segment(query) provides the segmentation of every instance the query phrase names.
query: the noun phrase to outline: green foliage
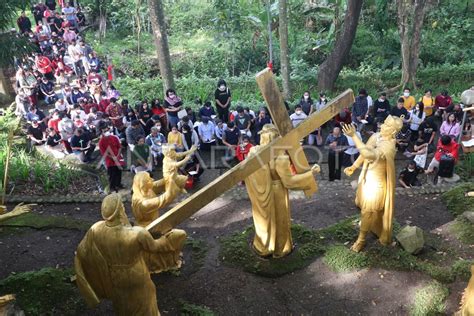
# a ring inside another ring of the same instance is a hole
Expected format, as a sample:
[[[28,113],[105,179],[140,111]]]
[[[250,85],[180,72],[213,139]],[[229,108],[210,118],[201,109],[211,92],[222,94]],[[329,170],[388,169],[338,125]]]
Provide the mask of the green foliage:
[[[474,266],[474,260],[458,260],[453,263],[452,268],[452,272],[454,277],[458,277],[464,281],[468,281],[471,276],[471,272],[470,269],[473,264]]]
[[[462,216],[459,216],[454,222],[450,228],[450,231],[462,242],[467,245],[473,245],[474,243],[474,224],[473,224]]]
[[[193,316],[211,316],[216,315],[210,309],[204,306],[195,305],[182,300],[179,302],[180,308],[180,315]]]
[[[37,229],[44,229],[59,228],[85,231],[89,229],[92,224],[88,222],[81,220],[71,218],[67,217],[49,216],[45,215],[40,215],[34,212],[30,212],[10,219],[1,223],[0,226],[11,227],[29,227]]]
[[[357,253],[352,251],[346,247],[342,245],[335,245],[327,248],[326,252],[323,258],[323,260],[333,271],[338,272],[346,272],[355,270],[359,270],[368,266],[369,260],[365,253]]]
[[[191,237],[188,237],[186,241],[186,246],[190,246],[191,247],[192,255],[192,263],[195,268],[199,268],[203,266],[204,265],[204,261],[208,250],[207,245],[203,240],[195,239]]]
[[[415,316],[438,315],[445,313],[446,306],[445,301],[449,294],[449,289],[445,286],[435,281],[434,281],[418,290],[415,295],[413,304],[410,310],[410,315]]]
[[[25,311],[26,315],[75,315],[86,308],[75,286],[70,280],[73,275],[72,269],[65,270],[50,268],[43,268],[42,270],[21,273],[10,276],[5,279],[0,281],[0,295],[11,294],[15,294],[19,307]]]
[[[474,183],[468,183],[462,184],[444,193],[441,197],[444,202],[451,213],[455,216],[457,216],[461,214],[465,211],[474,209],[474,199],[469,199],[465,197],[465,193],[469,192],[474,190]]]

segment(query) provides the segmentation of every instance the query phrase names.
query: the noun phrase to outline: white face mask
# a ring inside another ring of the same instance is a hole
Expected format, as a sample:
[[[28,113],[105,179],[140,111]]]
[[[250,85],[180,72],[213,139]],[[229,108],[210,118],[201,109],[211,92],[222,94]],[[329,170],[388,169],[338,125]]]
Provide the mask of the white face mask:
[[[106,131],[105,133],[104,131],[104,136],[107,137],[111,135],[111,132],[110,131]]]
[[[298,110],[294,112],[298,115],[301,115],[302,111],[300,110]]]
[[[307,100],[309,99],[309,96],[308,95],[304,95],[304,99]]]
[[[378,101],[380,102],[384,102],[384,99],[379,98]]]
[[[404,97],[409,97],[410,95],[410,93],[409,92],[405,92],[404,94],[403,92]]]
[[[410,172],[414,172],[415,170],[416,169],[412,169],[408,168],[409,173]]]
[[[220,85],[219,88],[220,91],[225,91],[226,90],[226,86],[224,85]]]

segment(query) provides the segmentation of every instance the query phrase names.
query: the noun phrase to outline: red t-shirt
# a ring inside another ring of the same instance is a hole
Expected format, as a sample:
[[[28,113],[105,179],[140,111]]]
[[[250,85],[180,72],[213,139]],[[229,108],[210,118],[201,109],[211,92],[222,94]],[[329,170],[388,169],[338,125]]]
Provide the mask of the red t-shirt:
[[[103,99],[99,102],[98,107],[98,111],[105,113],[107,108],[110,103],[110,100],[108,99]]]
[[[48,57],[43,56],[39,56],[37,60],[36,61],[36,65],[40,73],[45,74],[52,72],[53,69],[52,68],[51,62]]]
[[[86,114],[89,114],[92,108],[95,107],[97,110],[98,106],[98,105],[94,103],[86,103],[85,105],[84,103],[83,109]]]
[[[241,148],[243,147],[240,145],[237,146],[236,151],[236,156],[239,161],[242,161],[247,157],[251,147],[252,147],[252,144],[248,143],[245,147]]]
[[[161,117],[162,116],[166,113],[164,109],[161,107],[154,107],[150,110],[152,110],[153,115],[157,115]]]
[[[98,143],[101,154],[105,159],[105,163],[106,167],[119,166],[124,166],[125,162],[121,153],[120,152],[121,146],[120,141],[118,137],[114,135],[108,136],[102,136]]]
[[[455,141],[451,140],[451,143],[446,146],[441,143],[441,138],[438,142],[434,158],[436,159],[434,160],[440,161],[443,154],[449,154],[454,157],[455,161],[457,161],[459,156],[458,152],[459,146]]]
[[[452,98],[449,96],[438,95],[435,99],[435,108],[440,109],[438,108],[444,109],[451,105],[452,103]]]
[[[61,119],[57,118],[59,119],[50,119],[48,122],[48,128],[52,128],[53,129],[57,132],[59,133],[58,125]]]

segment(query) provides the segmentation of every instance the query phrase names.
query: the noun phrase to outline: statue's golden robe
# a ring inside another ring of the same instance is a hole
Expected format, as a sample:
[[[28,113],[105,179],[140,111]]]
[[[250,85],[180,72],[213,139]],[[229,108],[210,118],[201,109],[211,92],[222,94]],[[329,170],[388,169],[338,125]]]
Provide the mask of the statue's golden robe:
[[[461,304],[461,308],[460,311],[455,315],[458,316],[474,316],[474,265],[472,265],[471,268],[471,277],[467,287],[464,292]]]
[[[356,205],[360,208],[362,213],[367,212],[374,212],[375,218],[372,222],[371,231],[379,237],[379,241],[385,245],[390,244],[392,240],[392,223],[396,180],[394,159],[396,154],[396,149],[395,140],[383,140],[377,132],[368,139],[366,146],[374,149],[378,158],[374,161],[364,160],[362,170],[359,178],[355,201]],[[364,159],[360,157],[357,159]]]
[[[78,287],[89,306],[93,307],[99,303],[101,299],[108,299],[112,301],[114,310],[117,315],[159,315],[156,296],[156,291],[143,255],[151,252],[151,247],[148,243],[143,242],[144,238],[140,238],[139,234],[149,234],[144,228],[119,225],[112,227],[107,226],[105,221],[99,221],[91,227],[78,247],[75,259],[75,269]],[[168,245],[164,244],[160,251],[170,251]]]
[[[293,175],[291,171],[291,165],[289,156],[282,154],[246,178],[245,183],[252,206],[252,210],[255,229],[255,236],[253,245],[258,254],[265,256],[282,257],[291,252],[293,246],[291,232],[291,225],[288,189],[305,190],[310,188],[309,181],[313,177],[313,173],[309,171],[301,174]],[[252,155],[258,152],[259,146],[251,147],[249,155]]]

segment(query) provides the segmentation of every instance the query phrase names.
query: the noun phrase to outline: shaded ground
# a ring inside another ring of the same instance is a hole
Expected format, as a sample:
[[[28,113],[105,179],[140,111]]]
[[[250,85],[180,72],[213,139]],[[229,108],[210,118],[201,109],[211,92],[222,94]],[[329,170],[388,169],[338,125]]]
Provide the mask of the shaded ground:
[[[159,307],[163,314],[178,314],[181,307],[180,300],[196,305],[208,307],[217,314],[346,314],[356,315],[407,314],[416,290],[427,284],[431,279],[428,275],[417,272],[404,272],[370,268],[354,272],[342,273],[332,272],[320,257],[306,268],[279,278],[265,278],[223,265],[219,257],[219,239],[252,225],[249,201],[242,187],[237,189],[215,200],[182,225],[190,237],[200,243],[194,246],[190,244],[185,249],[185,266],[178,275],[167,273],[152,277],[156,284]],[[74,252],[88,225],[100,219],[100,204],[62,204],[57,205],[41,205],[34,207],[34,212],[40,216],[62,216],[66,227],[70,221],[79,220],[84,225],[75,224],[69,229],[49,227],[43,229],[0,227],[0,280],[13,272],[18,273],[47,267],[70,268],[73,263]],[[354,191],[340,184],[323,182],[318,193],[313,198],[292,200],[292,216],[294,222],[315,229],[323,228],[358,213],[354,205]],[[426,231],[430,231],[452,220],[453,216],[447,210],[438,195],[397,196],[395,218],[400,224],[410,223],[421,227]],[[452,283],[447,312],[452,313],[457,307],[464,282]],[[82,314],[99,315],[112,314],[110,304],[105,303],[95,310],[84,310]],[[467,254],[472,259],[473,251]],[[127,213],[131,213],[127,202]],[[240,200],[235,200],[241,194]]]

